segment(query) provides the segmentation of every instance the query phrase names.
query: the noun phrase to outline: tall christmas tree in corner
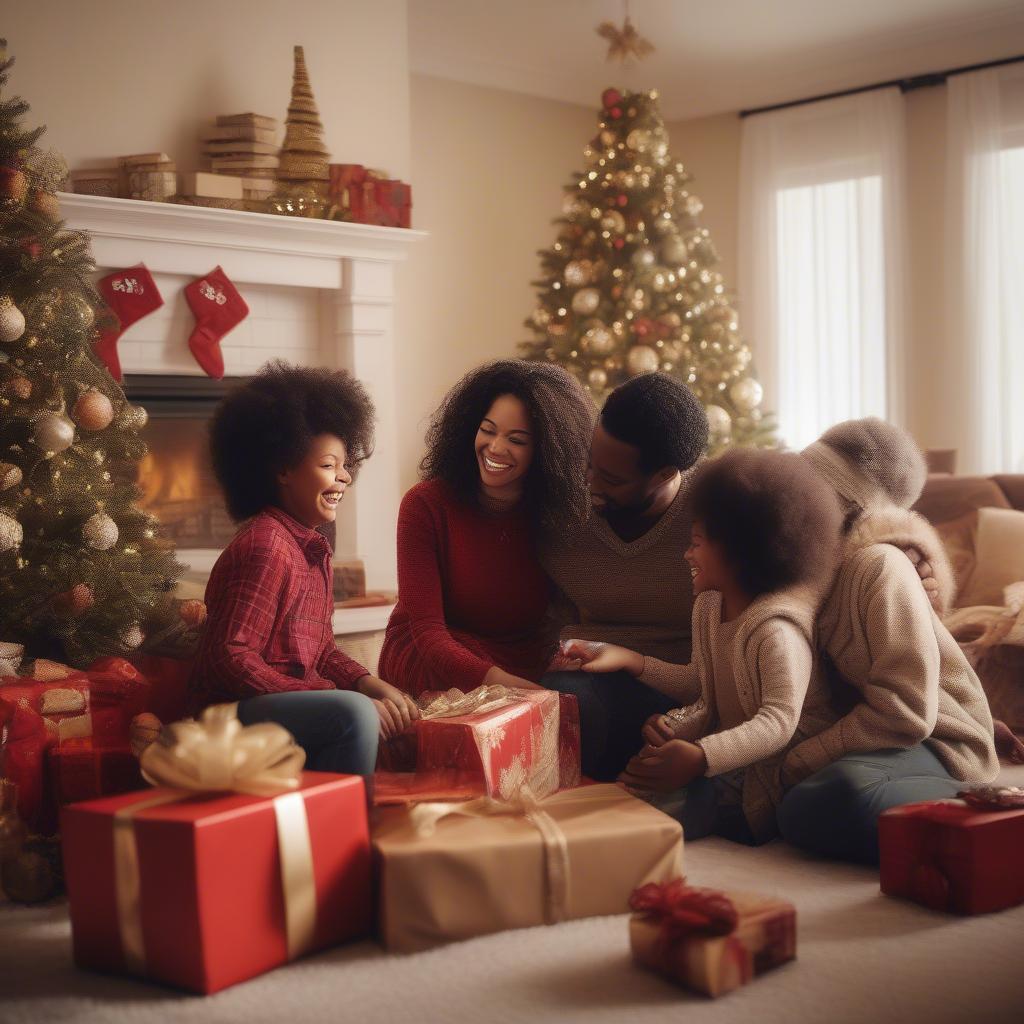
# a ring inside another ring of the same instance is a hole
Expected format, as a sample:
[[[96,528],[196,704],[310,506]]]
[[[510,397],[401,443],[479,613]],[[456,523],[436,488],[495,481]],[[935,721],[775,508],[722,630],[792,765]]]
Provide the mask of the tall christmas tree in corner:
[[[132,469],[146,449],[138,434],[147,421],[144,409],[131,405],[91,348],[102,303],[88,279],[94,268],[88,236],[64,227],[56,192],[67,172],[61,159],[36,147],[44,128],[26,129],[21,125],[29,104],[5,94],[11,64],[0,41],[0,642],[23,645],[27,656],[57,658],[82,667],[99,654],[122,654],[182,634],[183,622],[170,594],[181,571],[170,543],[160,537],[157,521],[136,507]]]
[[[538,305],[527,323],[536,339],[522,344],[525,357],[559,362],[577,376],[600,404],[611,389],[632,375],[659,370],[675,375],[688,384],[706,407],[711,432],[710,451],[732,444],[774,445],[773,426],[761,409],[762,389],[751,368],[751,353],[739,334],[738,319],[716,265],[718,261],[708,230],[700,225],[701,200],[687,188],[691,179],[683,165],[672,158],[655,91],[623,94],[611,87],[603,93],[597,134],[584,149],[586,168],[568,183],[557,239],[550,249],[540,251],[544,279],[537,281]]]

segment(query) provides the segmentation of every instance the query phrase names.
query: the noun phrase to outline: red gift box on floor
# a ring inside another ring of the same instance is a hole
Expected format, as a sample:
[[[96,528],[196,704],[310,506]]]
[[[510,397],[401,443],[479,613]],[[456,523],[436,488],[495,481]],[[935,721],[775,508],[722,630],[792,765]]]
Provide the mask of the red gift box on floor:
[[[368,934],[371,926],[371,865],[363,779],[358,777],[306,771],[298,789],[273,797],[220,794],[188,796],[162,787],[70,806],[62,811],[63,856],[70,908],[75,961],[79,966],[107,972],[135,974],[202,993],[214,992],[288,962],[297,955]]]
[[[634,962],[691,989],[715,998],[748,982],[756,975],[796,958],[796,910],[789,902],[748,893],[723,892],[686,886],[681,878],[665,884],[650,884],[635,891],[630,904],[635,912],[630,921],[630,939]]]
[[[982,810],[957,800],[916,803],[888,810],[879,815],[880,883],[883,894],[902,897],[935,909],[961,914],[980,914],[1024,904],[1024,810]]]
[[[19,815],[31,831],[46,834],[55,820],[53,801],[45,784],[45,757],[47,748],[51,742],[45,723],[41,716],[29,707],[0,696],[0,700],[7,723],[7,737],[0,766],[0,773],[17,785],[18,800],[17,805]]]
[[[49,749],[47,756],[51,791],[57,804],[61,805],[134,791],[146,787],[139,768],[138,760],[127,746],[108,747],[86,739],[68,741]]]

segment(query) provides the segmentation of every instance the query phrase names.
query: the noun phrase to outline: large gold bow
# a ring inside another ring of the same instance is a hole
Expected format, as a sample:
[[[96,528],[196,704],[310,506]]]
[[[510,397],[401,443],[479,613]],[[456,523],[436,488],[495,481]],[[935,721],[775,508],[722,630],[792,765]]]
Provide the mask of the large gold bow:
[[[306,755],[284,728],[271,722],[245,727],[237,720],[237,704],[222,704],[206,708],[199,722],[188,720],[169,725],[159,739],[146,748],[139,761],[146,781],[171,789],[151,795],[114,812],[115,892],[120,933],[126,966],[139,975],[146,972],[146,952],[142,926],[140,868],[134,829],[134,817],[139,811],[188,798],[199,791],[228,791],[259,796],[275,795],[274,808],[280,857],[288,957],[293,959],[312,947],[316,922],[316,895],[311,841],[303,796],[296,792]]]
[[[511,815],[522,816],[532,824],[540,834],[544,847],[546,889],[545,898],[545,923],[552,924],[568,919],[570,877],[568,843],[564,833],[556,821],[544,808],[544,801],[537,798],[529,786],[524,784],[511,798],[500,800],[484,797],[462,803],[436,802],[420,803],[410,810],[410,820],[417,834],[425,837],[433,834],[439,822],[447,816],[486,817],[494,815]]]
[[[454,688],[431,699],[421,709],[420,720],[445,718],[482,713],[500,708],[515,700],[515,692],[504,686],[496,685],[482,685],[469,692],[463,692]]]
[[[169,725],[159,739],[143,752],[140,761],[143,777],[152,784],[193,791],[230,791],[253,795],[270,795],[297,788],[306,754],[282,726],[270,722],[244,727],[237,718],[235,704],[221,704],[206,708],[199,722],[188,720]]]

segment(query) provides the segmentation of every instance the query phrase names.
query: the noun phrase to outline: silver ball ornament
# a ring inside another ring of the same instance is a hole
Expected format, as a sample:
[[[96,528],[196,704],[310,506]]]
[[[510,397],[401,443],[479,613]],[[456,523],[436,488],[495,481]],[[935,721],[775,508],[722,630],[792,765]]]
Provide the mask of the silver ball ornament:
[[[629,349],[626,359],[627,369],[632,376],[656,371],[659,367],[659,359],[657,351],[653,347],[646,345],[634,345]]]
[[[588,384],[594,389],[599,391],[603,390],[607,386],[608,378],[607,373],[602,367],[594,367],[589,371],[587,376]]]
[[[745,377],[734,382],[729,389],[730,396],[737,408],[744,412],[749,412],[757,407],[761,403],[763,396],[763,388],[755,378]]]
[[[596,288],[584,288],[579,291],[573,296],[572,303],[572,307],[573,311],[582,316],[589,316],[596,312],[600,304],[600,294]]]
[[[611,331],[602,323],[599,322],[586,330],[584,336],[587,343],[587,347],[592,354],[602,356],[609,354],[615,348],[615,338]]]
[[[141,646],[145,639],[144,635],[138,623],[134,623],[122,630],[119,635],[119,639],[124,646],[130,650],[134,650]]]
[[[9,296],[0,296],[0,343],[8,344],[14,342],[24,334],[26,324],[24,315]]]
[[[572,287],[579,287],[589,283],[591,281],[593,269],[591,261],[587,260],[573,260],[566,264],[564,271],[564,278],[566,283]]]
[[[85,543],[94,550],[105,551],[112,547],[118,540],[119,532],[116,524],[106,513],[96,513],[87,520],[83,526],[82,533]]]
[[[48,413],[42,415],[36,420],[32,434],[32,442],[43,450],[58,453],[64,451],[74,443],[75,435],[75,427],[71,420],[62,414],[56,413]]]
[[[708,422],[710,435],[713,439],[722,440],[728,437],[731,433],[732,421],[728,412],[720,406],[712,404],[706,407],[705,411]]]
[[[23,529],[21,523],[4,513],[0,513],[0,551],[7,551],[18,547],[23,542]]]
[[[0,462],[0,491],[16,486],[21,483],[23,475],[20,467],[10,463]]]

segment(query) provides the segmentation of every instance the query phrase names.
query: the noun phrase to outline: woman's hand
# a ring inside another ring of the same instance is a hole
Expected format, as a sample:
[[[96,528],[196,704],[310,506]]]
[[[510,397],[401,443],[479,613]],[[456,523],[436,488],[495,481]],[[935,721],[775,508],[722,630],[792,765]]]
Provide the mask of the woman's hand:
[[[644,660],[643,655],[623,647],[605,643],[574,639],[561,642],[560,652],[566,659],[578,659],[583,670],[588,672],[605,673],[624,671],[638,677],[643,671]]]
[[[699,745],[674,738],[656,748],[647,746],[631,759],[618,781],[624,784],[628,789],[643,792],[669,792],[683,787],[706,773],[707,767],[704,751]]]
[[[649,717],[642,729],[642,736],[648,746],[652,748],[658,748],[674,738],[674,724],[671,718],[663,714],[656,714]]]
[[[420,717],[420,711],[413,698],[396,687],[372,675],[367,675],[358,680],[356,686],[357,690],[371,698],[377,709],[380,720],[380,732],[383,739],[388,740],[410,728],[413,721]]]

